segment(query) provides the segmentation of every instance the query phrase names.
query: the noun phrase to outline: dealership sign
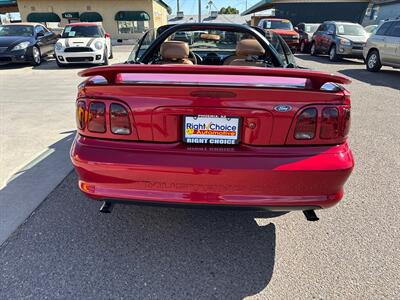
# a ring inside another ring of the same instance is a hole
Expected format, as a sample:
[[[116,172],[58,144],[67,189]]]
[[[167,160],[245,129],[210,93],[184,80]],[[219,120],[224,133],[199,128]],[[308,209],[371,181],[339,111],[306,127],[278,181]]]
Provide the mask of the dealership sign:
[[[66,19],[79,19],[79,12],[64,12],[66,13],[62,13],[62,17]]]

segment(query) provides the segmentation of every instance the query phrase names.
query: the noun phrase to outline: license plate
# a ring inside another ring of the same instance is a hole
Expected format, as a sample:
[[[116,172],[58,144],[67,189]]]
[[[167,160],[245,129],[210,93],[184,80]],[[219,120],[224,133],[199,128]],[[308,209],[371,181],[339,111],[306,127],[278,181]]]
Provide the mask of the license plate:
[[[229,145],[239,144],[239,136],[240,118],[238,117],[219,116],[207,115],[199,115],[197,116],[184,116],[184,130],[183,139],[185,143],[202,144]]]

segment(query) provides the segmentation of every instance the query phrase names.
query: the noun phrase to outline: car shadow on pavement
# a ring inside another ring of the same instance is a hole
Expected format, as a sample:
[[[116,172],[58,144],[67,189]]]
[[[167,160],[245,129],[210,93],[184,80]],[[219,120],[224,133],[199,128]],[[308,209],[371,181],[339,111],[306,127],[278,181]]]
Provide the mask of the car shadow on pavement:
[[[61,67],[58,66],[55,59],[50,59],[44,61],[38,66],[33,67],[33,69],[38,70],[54,70],[61,69],[59,70],[70,69],[83,69],[95,66],[97,65],[89,64],[80,64],[68,65]]]
[[[8,292],[7,298],[30,296],[34,298],[54,297],[82,299],[118,299],[122,298],[139,299],[147,298],[160,299],[239,299],[256,294],[266,288],[271,279],[274,268],[276,235],[274,223],[259,227],[254,218],[277,216],[266,212],[173,208],[125,205],[117,205],[111,214],[99,214],[100,203],[85,198],[77,187],[77,177],[73,171],[48,197],[35,213],[0,249],[0,254],[5,264],[0,264],[1,283],[0,290]]]
[[[346,69],[342,70],[337,71],[343,74],[354,79],[367,83],[373,86],[378,86],[387,87],[395,89],[400,90],[400,71],[396,70],[391,70],[383,69],[379,72],[375,73],[374,72],[370,72],[364,69]]]
[[[362,65],[365,63],[361,60],[353,59],[352,60],[344,58],[337,62],[331,62],[328,57],[327,55],[323,56],[312,56],[308,54],[296,54],[296,57],[303,60],[317,62],[323,64],[338,65]]]

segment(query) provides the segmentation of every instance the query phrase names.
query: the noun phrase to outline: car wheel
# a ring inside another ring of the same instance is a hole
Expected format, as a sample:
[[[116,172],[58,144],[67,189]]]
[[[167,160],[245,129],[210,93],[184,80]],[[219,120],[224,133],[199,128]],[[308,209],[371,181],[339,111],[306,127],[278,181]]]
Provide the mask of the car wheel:
[[[329,51],[329,57],[330,61],[335,62],[340,60],[340,58],[337,54],[336,47],[336,45],[332,45]]]
[[[107,48],[105,48],[103,58],[104,56],[104,60],[103,65],[108,65],[109,63],[108,53]]]
[[[314,42],[312,42],[310,52],[312,56],[317,56],[317,51],[316,46]]]
[[[376,50],[372,50],[368,55],[366,61],[366,66],[368,71],[373,72],[377,72],[381,69],[382,65],[380,60],[380,56],[378,51]]]
[[[58,67],[61,68],[65,67],[65,65],[59,62],[59,61],[56,57],[56,62]]]
[[[305,42],[303,41],[301,41],[300,46],[300,51],[301,53],[305,53],[305,47],[306,49],[305,45]]]
[[[41,59],[42,61],[41,56],[40,49],[38,47],[34,46],[32,49],[32,65],[35,66],[39,66],[41,63]]]

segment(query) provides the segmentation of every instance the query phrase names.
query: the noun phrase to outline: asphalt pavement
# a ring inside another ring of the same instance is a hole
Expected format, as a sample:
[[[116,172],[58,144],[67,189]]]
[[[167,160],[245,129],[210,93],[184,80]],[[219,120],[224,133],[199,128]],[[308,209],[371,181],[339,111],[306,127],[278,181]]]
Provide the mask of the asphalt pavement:
[[[325,57],[314,57],[298,55],[300,65],[318,70],[342,73],[352,78],[353,82],[348,88],[352,93],[353,107],[350,140],[356,161],[356,167],[347,185],[345,199],[334,208],[318,212],[320,222],[307,222],[299,211],[278,216],[253,212],[130,206],[117,206],[111,214],[99,214],[100,204],[87,199],[78,191],[76,174],[72,171],[0,248],[0,299],[270,299],[400,299],[400,232],[399,228],[400,208],[400,72],[387,68],[376,74],[367,72],[361,61],[349,60],[333,64]]]

